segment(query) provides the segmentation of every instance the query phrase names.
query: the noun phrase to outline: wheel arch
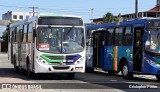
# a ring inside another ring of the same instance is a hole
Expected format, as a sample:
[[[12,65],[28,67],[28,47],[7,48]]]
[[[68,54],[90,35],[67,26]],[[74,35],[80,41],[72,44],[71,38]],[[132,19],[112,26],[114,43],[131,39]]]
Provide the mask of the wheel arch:
[[[122,57],[119,62],[118,70],[121,71],[122,70],[122,66],[125,61],[128,65],[128,60],[124,57]]]
[[[26,59],[26,65],[29,64],[29,56],[27,56]]]

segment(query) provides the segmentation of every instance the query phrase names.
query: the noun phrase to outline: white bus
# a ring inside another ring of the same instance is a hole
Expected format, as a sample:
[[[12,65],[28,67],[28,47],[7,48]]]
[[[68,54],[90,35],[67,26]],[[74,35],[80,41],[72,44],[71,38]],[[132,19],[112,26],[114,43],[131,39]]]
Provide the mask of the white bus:
[[[86,50],[85,39],[85,29],[82,17],[78,16],[58,15],[40,15],[35,17],[34,17],[20,21],[11,24],[10,27],[9,37],[8,54],[9,58],[14,66],[15,71],[20,70],[18,69],[23,69],[27,70],[27,75],[30,76],[35,73],[66,73],[69,79],[70,78],[74,78],[76,72],[85,72]]]

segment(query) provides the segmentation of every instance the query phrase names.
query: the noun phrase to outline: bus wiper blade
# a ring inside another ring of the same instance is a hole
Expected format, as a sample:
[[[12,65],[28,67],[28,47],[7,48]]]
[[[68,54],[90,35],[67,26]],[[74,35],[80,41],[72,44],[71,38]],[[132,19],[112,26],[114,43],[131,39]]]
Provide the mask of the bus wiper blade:
[[[70,30],[71,32],[74,27],[74,25],[72,25],[72,26],[68,31],[67,33],[66,31],[66,36],[69,32],[70,34]]]

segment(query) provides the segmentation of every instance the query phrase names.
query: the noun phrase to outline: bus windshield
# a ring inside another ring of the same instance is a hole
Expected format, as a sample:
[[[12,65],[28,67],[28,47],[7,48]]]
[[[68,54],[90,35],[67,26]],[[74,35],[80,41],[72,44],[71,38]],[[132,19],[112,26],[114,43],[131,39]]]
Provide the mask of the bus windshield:
[[[37,49],[40,51],[52,53],[58,54],[63,53],[76,53],[80,52],[84,50],[84,32],[83,28],[73,27],[38,27],[37,30],[37,35],[38,33],[37,40]]]
[[[148,30],[149,34],[145,45],[147,45],[145,47],[147,51],[155,52],[156,53],[160,53],[160,29],[158,28],[149,28]]]

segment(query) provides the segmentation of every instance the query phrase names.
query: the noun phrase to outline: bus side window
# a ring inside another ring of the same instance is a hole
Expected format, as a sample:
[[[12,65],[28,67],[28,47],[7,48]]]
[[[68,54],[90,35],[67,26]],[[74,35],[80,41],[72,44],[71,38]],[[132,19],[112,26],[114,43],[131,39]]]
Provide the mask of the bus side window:
[[[17,42],[17,36],[18,38],[17,33],[17,27],[15,27],[14,30],[14,42]]]
[[[115,29],[112,28],[108,29],[106,33],[107,33],[106,38],[107,36],[106,40],[107,38],[106,43],[109,45],[107,46],[112,46],[113,44],[114,36],[113,32],[114,34],[114,30]]]
[[[22,35],[21,42],[23,42],[24,34],[24,24],[22,27]]]
[[[11,30],[10,41],[13,42],[14,40],[14,28],[11,28]]]
[[[22,24],[19,29],[20,34],[19,38],[20,42],[23,42],[23,38],[24,34],[23,36],[24,31],[23,26]]]
[[[27,42],[27,25],[24,25],[24,32],[23,36],[24,34],[23,38],[23,42]]]
[[[28,42],[31,42],[32,40],[32,35],[33,27],[32,22],[30,25],[29,23],[28,32]]]
[[[125,27],[123,39],[123,45],[126,46],[130,46],[132,43],[132,28],[128,26],[129,27]]]
[[[10,42],[14,42],[13,41],[14,36],[12,35],[14,35],[13,32],[14,29],[12,28],[10,28]]]
[[[115,43],[113,43],[117,46],[123,45],[122,44],[122,37],[123,27],[119,27],[115,29],[115,37],[114,35],[115,39]]]
[[[96,30],[87,30],[87,38],[86,45],[89,46],[93,46],[93,33],[92,32]]]

